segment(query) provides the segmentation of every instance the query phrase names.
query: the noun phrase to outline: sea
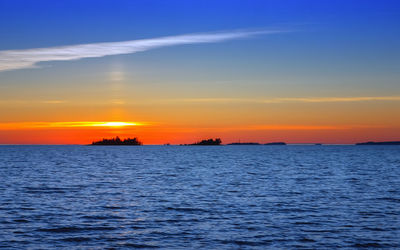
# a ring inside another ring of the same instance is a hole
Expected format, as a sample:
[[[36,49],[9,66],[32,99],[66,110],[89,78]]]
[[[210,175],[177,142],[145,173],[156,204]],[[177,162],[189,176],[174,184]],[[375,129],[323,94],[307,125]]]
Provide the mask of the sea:
[[[400,249],[400,146],[305,145],[269,146],[50,146],[0,146],[0,247],[6,249],[116,249],[139,248],[184,249],[294,249],[377,248]]]

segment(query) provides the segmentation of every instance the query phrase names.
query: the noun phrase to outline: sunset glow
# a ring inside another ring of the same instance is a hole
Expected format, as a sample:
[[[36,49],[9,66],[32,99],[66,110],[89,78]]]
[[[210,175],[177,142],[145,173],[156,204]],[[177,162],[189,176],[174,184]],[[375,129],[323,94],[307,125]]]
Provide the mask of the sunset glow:
[[[71,12],[57,5],[31,4],[26,13],[20,11],[20,6],[11,1],[0,6],[3,37],[0,42],[0,144],[84,144],[106,137],[137,137],[145,144],[184,144],[212,137],[221,138],[223,143],[242,141],[266,142],[283,141],[290,143],[314,142],[347,144],[361,141],[400,140],[400,95],[398,66],[400,35],[398,31],[399,15],[391,12],[397,8],[378,3],[345,3],[316,1],[312,4],[263,1],[238,1],[234,4],[216,1],[211,4],[190,2],[186,5],[168,3],[149,5],[142,3],[115,5],[105,3],[94,6],[88,3],[73,7]],[[54,14],[38,19],[36,14],[42,11]],[[100,12],[88,19],[90,11]],[[354,9],[361,11],[354,16]]]
[[[30,129],[45,128],[71,128],[92,127],[104,127],[117,128],[133,126],[140,126],[144,125],[143,123],[131,122],[23,122],[19,123],[0,123],[0,130]]]
[[[97,127],[95,126],[104,127],[119,127],[134,126],[138,126],[143,125],[139,123],[127,122],[86,122],[88,123],[81,126],[92,126]]]

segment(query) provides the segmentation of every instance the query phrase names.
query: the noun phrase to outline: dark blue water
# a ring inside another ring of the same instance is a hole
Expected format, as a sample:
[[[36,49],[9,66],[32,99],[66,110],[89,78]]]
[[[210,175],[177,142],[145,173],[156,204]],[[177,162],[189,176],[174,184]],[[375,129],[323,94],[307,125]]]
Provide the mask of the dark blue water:
[[[94,249],[138,247],[227,249],[238,248],[359,248],[363,247],[400,248],[400,146],[239,146],[201,147],[168,146],[117,147],[61,146],[0,146],[0,247],[17,249],[80,248]]]

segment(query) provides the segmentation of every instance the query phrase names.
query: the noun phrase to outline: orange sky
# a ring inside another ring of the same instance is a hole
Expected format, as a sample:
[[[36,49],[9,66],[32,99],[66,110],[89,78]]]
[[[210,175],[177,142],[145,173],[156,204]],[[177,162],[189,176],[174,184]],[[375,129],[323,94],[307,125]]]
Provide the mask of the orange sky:
[[[173,144],[190,143],[203,139],[220,137],[224,143],[237,142],[258,142],[263,143],[267,142],[282,141],[289,143],[351,143],[374,140],[385,141],[392,140],[400,137],[400,133],[398,128],[369,128],[345,126],[296,126],[292,125],[254,126],[230,127],[174,127],[155,125],[132,126],[120,127],[92,127],[88,126],[82,127],[41,127],[31,128],[25,122],[22,127],[13,129],[13,128],[0,127],[0,133],[1,143],[6,144],[88,144],[96,140],[118,136],[122,138],[129,137],[137,137],[146,144],[160,144],[169,143]]]
[[[283,141],[289,143],[331,143],[346,144],[365,141],[387,141],[400,139],[400,117],[395,115],[398,111],[398,97],[369,97],[353,98],[277,98],[251,99],[229,98],[186,98],[167,100],[150,98],[142,99],[138,98],[135,103],[130,103],[128,99],[122,99],[121,103],[99,103],[79,100],[59,102],[40,102],[28,101],[17,103],[12,101],[0,103],[0,144],[88,144],[96,140],[118,136],[123,137],[137,137],[145,144],[160,144],[169,143],[173,144],[190,143],[203,139],[220,137],[224,143],[238,142],[266,142]]]

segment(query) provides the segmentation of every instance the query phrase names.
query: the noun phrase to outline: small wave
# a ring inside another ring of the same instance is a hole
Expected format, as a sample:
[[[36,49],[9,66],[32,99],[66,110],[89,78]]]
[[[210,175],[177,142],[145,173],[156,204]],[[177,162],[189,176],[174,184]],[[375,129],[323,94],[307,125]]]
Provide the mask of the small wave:
[[[15,219],[12,221],[19,223],[27,223],[31,221],[24,219],[23,219]]]
[[[99,220],[116,219],[124,219],[126,218],[122,216],[112,215],[85,215],[87,216],[83,216],[80,218],[95,220]]]
[[[39,231],[44,232],[63,233],[75,232],[90,231],[109,231],[117,229],[113,227],[103,227],[99,226],[101,227],[66,227],[48,228],[41,228],[36,231]]]
[[[70,242],[79,242],[90,241],[91,239],[92,238],[84,237],[69,237],[67,238],[60,239],[63,241]]]
[[[21,207],[18,209],[23,210],[27,210],[31,211],[32,210],[36,210],[34,208],[28,207]]]
[[[298,221],[293,223],[296,225],[318,225],[321,223],[313,222],[302,221]]]
[[[115,210],[120,209],[124,209],[127,207],[119,206],[103,206],[103,208],[108,209]]]
[[[387,201],[399,203],[400,201],[400,199],[393,197],[380,197],[375,199],[385,201]]]
[[[317,242],[314,240],[309,238],[303,237],[305,238],[302,238],[298,241],[303,242]]]
[[[67,192],[60,190],[28,190],[26,191],[25,192],[25,193],[30,194],[64,194]]]
[[[153,231],[148,233],[150,234],[148,235],[155,235],[164,237],[181,236],[185,235],[189,235],[189,233],[180,231],[178,232],[173,232],[157,231]]]
[[[221,240],[220,242],[223,244],[232,244],[240,246],[264,246],[269,243],[270,243],[269,241],[265,242],[256,242],[252,241],[236,240]]]
[[[154,222],[159,223],[164,223],[162,222],[169,223],[187,223],[200,222],[200,220],[195,218],[190,218],[192,219],[164,219],[154,220]]]
[[[384,246],[378,243],[372,242],[369,243],[357,243],[352,245],[351,247],[360,248],[371,248],[369,247],[380,248]]]
[[[141,244],[130,243],[127,243],[123,244],[119,244],[118,246],[122,247],[122,248],[126,247],[127,248],[158,248],[160,247],[155,245]]]
[[[315,233],[337,233],[341,231],[337,230],[333,230],[335,229],[329,230],[331,229],[327,229],[323,230],[325,229],[317,230],[319,229],[314,230],[310,229],[305,229],[302,231],[306,232]]]
[[[367,230],[374,231],[383,231],[381,232],[385,231],[386,231],[386,230],[382,228],[372,227],[363,227]]]
[[[312,209],[308,209],[294,208],[282,208],[277,210],[280,212],[285,213],[303,213],[311,211],[313,211]]]
[[[343,225],[343,227],[350,228],[354,227],[355,226],[348,224],[350,225]]]
[[[204,209],[198,208],[182,207],[176,207],[178,208],[170,207],[165,208],[168,210],[173,210],[181,212],[209,212],[209,211]]]

